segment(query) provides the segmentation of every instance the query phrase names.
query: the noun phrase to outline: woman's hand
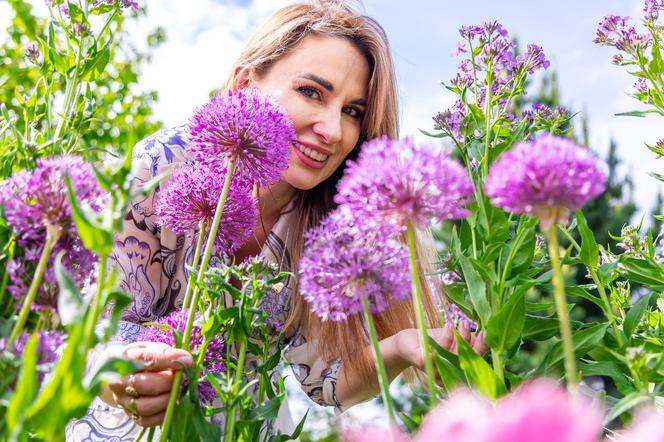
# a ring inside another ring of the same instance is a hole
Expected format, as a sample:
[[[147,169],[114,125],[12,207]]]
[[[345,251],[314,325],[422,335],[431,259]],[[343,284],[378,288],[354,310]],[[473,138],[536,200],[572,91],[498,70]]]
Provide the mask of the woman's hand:
[[[396,336],[396,345],[398,353],[405,363],[423,370],[424,368],[424,354],[421,343],[420,337],[420,333],[418,329],[403,329]],[[451,352],[456,353],[457,347],[451,323],[447,323],[443,328],[429,329],[427,334],[442,347]],[[472,332],[465,322],[461,321],[459,325],[458,331],[460,335],[478,354],[482,355],[488,351],[488,347],[484,340],[484,331],[477,334]]]
[[[126,345],[122,351],[122,357],[142,363],[145,367],[137,372],[121,378],[106,385],[100,396],[103,400],[111,405],[119,406],[135,421],[141,426],[148,427],[160,425],[163,421],[173,383],[174,371],[194,363],[191,354],[185,350],[173,348],[163,343],[149,342],[138,342]]]

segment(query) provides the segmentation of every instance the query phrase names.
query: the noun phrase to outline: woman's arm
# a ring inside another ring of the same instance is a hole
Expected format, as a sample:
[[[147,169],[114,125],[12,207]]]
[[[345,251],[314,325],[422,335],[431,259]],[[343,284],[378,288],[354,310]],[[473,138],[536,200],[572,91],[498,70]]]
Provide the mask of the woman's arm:
[[[424,357],[417,329],[404,329],[398,333],[382,340],[379,343],[389,380],[391,381],[403,371],[411,366],[424,370]],[[336,384],[337,401],[345,408],[376,396],[380,392],[371,346],[367,345],[358,357],[366,358],[371,361],[371,370],[368,376],[362,376],[356,373],[347,373],[342,365]],[[440,346],[452,352],[456,352],[456,345],[452,326],[448,323],[445,327],[429,330],[429,336],[435,340]],[[463,321],[459,326],[458,332],[472,347],[479,354],[484,354],[488,349],[484,341],[484,334],[475,335]]]

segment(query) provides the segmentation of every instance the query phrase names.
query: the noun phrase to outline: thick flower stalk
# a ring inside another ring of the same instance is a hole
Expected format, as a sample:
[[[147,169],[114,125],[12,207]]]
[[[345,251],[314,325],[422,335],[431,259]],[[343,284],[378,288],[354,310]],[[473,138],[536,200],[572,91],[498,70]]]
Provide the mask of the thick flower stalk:
[[[484,187],[486,195],[490,197],[492,204],[507,211],[535,216],[539,219],[541,227],[548,237],[549,251],[553,273],[554,297],[560,324],[567,378],[571,389],[576,390],[576,368],[574,351],[565,295],[564,281],[560,264],[556,227],[557,224],[566,224],[571,210],[579,209],[589,200],[604,191],[606,179],[591,151],[577,145],[569,139],[547,135],[541,137],[532,143],[521,143],[499,157],[492,166]]]
[[[83,246],[72,217],[65,184],[65,175],[69,176],[79,205],[100,212],[104,202],[104,194],[98,185],[92,167],[78,156],[66,156],[38,160],[35,170],[19,172],[0,184],[0,203],[4,208],[6,221],[15,233],[17,243],[24,252],[22,257],[12,259],[8,264],[11,283],[8,288],[15,297],[24,301],[10,339],[13,343],[22,330],[30,310],[36,304],[55,308],[57,304],[57,292],[54,269],[54,257],[62,251],[62,263],[77,284],[82,285],[92,277],[96,261],[95,255]],[[26,289],[26,283],[31,280],[30,287]]]
[[[436,401],[435,373],[430,351],[416,251],[415,230],[426,228],[429,222],[463,218],[469,214],[464,206],[470,202],[473,191],[473,186],[463,166],[440,147],[432,144],[418,145],[410,137],[403,140],[393,140],[383,137],[365,143],[357,161],[348,161],[345,176],[340,180],[335,201],[348,207],[354,215],[369,225],[391,224],[401,230],[405,229],[408,242],[413,301],[424,354],[425,367],[431,400]]]
[[[352,315],[363,313],[370,337],[383,400],[390,420],[394,422],[394,410],[389,390],[389,382],[378,342],[378,338],[372,315],[387,310],[392,303],[407,301],[410,297],[410,278],[405,264],[408,259],[408,252],[404,244],[396,238],[396,230],[390,227],[376,228],[361,227],[361,221],[352,217],[348,207],[342,206],[332,213],[319,226],[305,233],[305,251],[300,262],[299,289],[312,311],[324,321],[344,321]]]
[[[225,171],[225,176],[208,235],[191,299],[183,308],[189,311],[187,325],[183,334],[183,348],[189,347],[194,317],[200,295],[199,288],[209,264],[217,235],[236,169],[240,180],[250,185],[267,186],[278,181],[282,171],[287,168],[290,155],[291,142],[296,138],[292,123],[283,110],[268,97],[263,97],[255,90],[241,90],[235,93],[229,91],[226,96],[218,95],[193,115],[188,126],[189,140],[189,148],[198,163],[206,166],[211,170]],[[168,438],[182,375],[180,370],[175,376],[168,407],[162,428],[161,440],[165,442]]]
[[[170,329],[165,330],[152,325],[148,325],[145,331],[136,339],[139,341],[158,342],[173,346],[175,343],[173,334],[173,330],[184,332],[187,321],[187,312],[182,310],[178,310],[159,320],[156,324],[170,327]],[[202,368],[206,371],[215,374],[226,372],[224,361],[226,351],[224,342],[216,338],[209,341],[205,348],[204,363]],[[218,396],[213,386],[208,381],[198,382],[198,390],[200,397],[204,403],[209,404]],[[203,344],[203,337],[199,326],[192,327],[190,344],[192,351],[196,352],[200,350]],[[201,379],[205,378],[205,371],[201,374]]]

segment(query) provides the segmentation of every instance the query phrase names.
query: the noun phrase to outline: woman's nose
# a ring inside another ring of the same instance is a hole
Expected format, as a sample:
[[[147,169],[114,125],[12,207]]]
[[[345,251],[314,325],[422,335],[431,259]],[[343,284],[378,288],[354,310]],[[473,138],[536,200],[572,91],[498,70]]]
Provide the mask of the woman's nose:
[[[313,125],[313,131],[327,144],[333,144],[338,142],[342,139],[341,116],[341,111],[328,111],[321,114],[320,119]]]

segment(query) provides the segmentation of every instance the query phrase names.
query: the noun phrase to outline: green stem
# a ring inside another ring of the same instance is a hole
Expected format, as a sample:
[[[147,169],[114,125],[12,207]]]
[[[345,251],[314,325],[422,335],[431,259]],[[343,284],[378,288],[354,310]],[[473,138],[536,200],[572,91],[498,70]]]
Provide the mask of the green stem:
[[[43,250],[35,272],[35,275],[31,282],[28,292],[25,298],[17,320],[13,328],[7,343],[6,348],[11,348],[14,343],[19,336],[24,327],[28,317],[42,281],[45,270],[49,260],[52,249],[58,239],[58,235],[57,226],[49,224],[46,229],[46,238]]]
[[[151,442],[153,441],[156,427],[150,427],[149,431],[148,432],[148,438],[147,442]]]
[[[389,391],[389,387],[390,383],[386,371],[378,340],[378,338],[373,318],[367,298],[363,295],[362,299],[364,314],[371,342],[382,398],[384,403],[390,424],[395,425],[396,427],[396,422],[392,400]]]
[[[3,275],[2,280],[0,283],[0,306],[4,306],[5,308],[0,309],[0,314],[4,315],[5,311],[6,307],[7,307],[12,308],[14,303],[13,298],[11,298],[5,303],[6,288],[8,283],[9,276],[9,272],[5,271]],[[12,235],[7,246],[8,250],[8,255],[6,258],[5,263],[7,263],[14,258],[15,248],[15,237],[16,236]]]
[[[417,326],[419,330],[421,343],[424,356],[425,371],[427,379],[427,383],[431,404],[437,403],[434,368],[429,345],[426,320],[422,297],[422,291],[417,262],[414,225],[408,221],[407,230],[407,238],[409,250],[409,261],[412,289],[412,294]]]
[[[604,287],[599,278],[595,269],[588,267],[592,278],[596,285],[599,294],[601,299],[604,304],[605,313],[611,325],[615,335],[619,347],[623,347],[623,341],[621,333],[617,326],[615,316],[609,300]]]
[[[525,228],[517,231],[515,242],[510,250],[510,251],[506,260],[505,265],[501,274],[497,296],[498,301],[502,304],[503,300],[503,296],[505,288],[506,280],[511,264],[519,249],[525,234],[526,230]]]
[[[142,427],[141,431],[140,432],[137,436],[134,441],[136,442],[140,442],[146,432],[147,428],[148,427]]]
[[[95,328],[99,314],[100,315],[102,294],[105,285],[107,261],[107,255],[101,253],[99,263],[99,274],[97,280],[97,292],[95,297],[93,300],[93,310],[86,326],[87,348],[92,348],[95,344],[94,340],[96,336],[95,332]]]
[[[568,388],[571,393],[576,393],[577,387],[575,355],[572,334],[567,306],[563,276],[560,262],[556,226],[554,223],[546,231],[548,238],[548,245],[550,260],[553,273],[554,299],[559,321],[564,358],[564,363],[568,385]]]
[[[494,371],[500,380],[504,382],[504,376],[502,356],[502,352],[492,349],[491,352],[492,359],[492,363]]]
[[[484,177],[488,175],[489,151],[490,147],[491,121],[491,109],[492,93],[491,89],[492,83],[490,76],[490,74],[487,74],[487,82],[486,99],[485,116],[486,120],[485,127],[485,147],[484,154],[482,160],[482,169],[484,173]]]
[[[199,262],[202,249],[203,242],[206,234],[206,223],[200,221],[199,226],[199,235],[197,240],[194,254],[191,267],[192,271],[190,273],[183,301],[182,308],[184,310],[190,308],[191,295],[193,290],[195,279],[193,275],[197,268]]]
[[[200,286],[210,261],[215,238],[219,227],[225,203],[229,192],[230,186],[237,162],[237,155],[234,155],[229,163],[224,183],[208,237],[202,261],[193,291],[193,296],[189,308],[189,312],[186,326],[183,335],[182,348],[188,349],[191,337],[191,333],[200,294]],[[166,442],[168,438],[182,379],[182,371],[180,370],[175,375],[167,409],[162,427],[162,432],[160,438],[160,442]]]
[[[246,337],[244,337],[240,345],[240,349],[239,351],[235,377],[233,383],[232,390],[234,394],[238,394],[236,390],[241,378],[244,373],[244,368],[247,349],[247,344]],[[234,430],[237,414],[236,407],[232,406],[226,413],[226,418],[224,434],[224,440],[230,442],[235,441],[234,434]]]

